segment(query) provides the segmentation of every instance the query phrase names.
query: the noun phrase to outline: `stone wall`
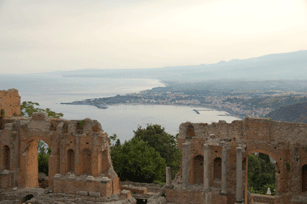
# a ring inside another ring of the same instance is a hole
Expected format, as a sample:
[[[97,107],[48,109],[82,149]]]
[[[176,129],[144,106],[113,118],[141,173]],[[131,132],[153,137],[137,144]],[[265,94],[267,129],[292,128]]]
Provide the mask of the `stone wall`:
[[[79,176],[71,175],[67,177],[68,176],[63,176],[59,174],[57,174],[54,178],[54,192],[56,193],[60,193],[77,194],[81,192],[85,195],[88,195],[96,197],[106,197],[106,198],[112,195],[112,194],[116,194],[119,193],[119,189],[115,189],[117,190],[116,192],[112,192],[112,180],[109,180],[108,177],[103,177],[83,176]]]
[[[130,185],[138,187],[143,187],[147,188],[149,192],[153,192],[157,193],[160,192],[163,187],[163,186],[159,184],[149,183],[143,183],[128,181],[122,181],[120,182],[121,186],[126,185]]]
[[[195,188],[200,188],[207,193],[212,192],[217,190],[221,195],[226,195],[227,199],[227,203],[243,202],[248,203],[247,192],[247,179],[248,155],[257,152],[267,154],[276,160],[276,195],[273,203],[300,203],[295,200],[304,200],[307,195],[302,186],[307,184],[303,183],[307,181],[302,172],[305,168],[307,164],[307,124],[295,123],[277,122],[266,119],[245,118],[243,121],[234,121],[230,124],[223,121],[209,125],[204,123],[184,123],[180,125],[180,131],[177,141],[182,154],[180,170],[172,184],[174,188],[168,190],[166,197],[169,202],[173,201],[180,203],[185,203],[182,199],[178,199],[187,192],[192,195],[191,199],[197,203],[213,203],[213,201],[205,201],[205,194],[200,194],[201,190],[195,190]],[[241,198],[237,198],[237,185],[239,181],[238,186]],[[225,169],[224,177],[225,181],[223,183],[223,164]],[[223,153],[226,159],[223,162]],[[207,151],[203,145],[207,145]]]
[[[205,192],[200,188],[192,188],[188,189],[178,188],[176,187],[172,189],[166,188],[165,191],[167,202],[175,203],[196,204],[205,204],[209,203],[216,204],[224,204],[231,203],[227,201],[228,196],[220,195],[218,191],[214,190],[213,190],[209,192]],[[232,202],[232,204],[234,204],[234,202]]]
[[[100,124],[95,120],[88,119],[80,120],[70,120],[49,118],[46,113],[34,113],[31,118],[13,118],[9,120],[5,120],[4,129],[0,131],[0,174],[7,169],[14,175],[13,185],[23,187],[38,187],[38,175],[37,140],[45,141],[51,150],[51,155],[49,159],[49,177],[48,175],[49,186],[54,185],[55,190],[63,193],[67,192],[71,193],[75,190],[81,191],[84,188],[87,192],[94,191],[97,187],[101,188],[101,196],[107,196],[119,193],[120,188],[119,179],[113,168],[110,153],[110,145],[107,133],[103,132]],[[54,183],[54,175],[60,175],[67,178],[71,174],[77,177],[84,176],[98,178],[107,178],[109,183],[105,185],[98,182],[87,182],[85,186],[76,179],[74,181],[61,180]],[[0,188],[6,188],[7,185],[1,185]]]
[[[251,194],[251,200],[252,204],[255,203],[261,203],[274,204],[274,196],[261,195],[257,194]]]
[[[8,117],[20,115],[20,97],[18,93],[18,90],[14,89],[10,89],[6,91],[4,90],[0,90],[0,111],[3,110],[5,111],[5,115],[3,116],[2,116],[0,112],[0,118],[1,116],[4,117]]]

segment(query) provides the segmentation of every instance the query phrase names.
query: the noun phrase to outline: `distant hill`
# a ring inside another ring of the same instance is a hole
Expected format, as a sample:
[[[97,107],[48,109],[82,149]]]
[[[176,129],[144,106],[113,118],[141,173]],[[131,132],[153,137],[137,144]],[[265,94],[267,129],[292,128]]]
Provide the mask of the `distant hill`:
[[[292,105],[280,108],[271,112],[264,116],[266,118],[270,118],[275,121],[294,122],[302,122],[307,123],[307,102],[302,102],[304,103],[299,103]]]
[[[303,50],[301,51],[293,52],[289,53],[273,54],[247,59],[233,59],[228,62],[222,61],[215,64],[206,64],[182,66],[177,66],[160,68],[144,69],[107,69],[103,68],[95,69],[88,69],[69,71],[61,71],[50,73],[48,74],[61,75],[65,77],[80,77],[123,78],[140,78],[157,79],[167,81],[192,81],[215,80],[258,80],[305,80],[307,77],[307,50]]]

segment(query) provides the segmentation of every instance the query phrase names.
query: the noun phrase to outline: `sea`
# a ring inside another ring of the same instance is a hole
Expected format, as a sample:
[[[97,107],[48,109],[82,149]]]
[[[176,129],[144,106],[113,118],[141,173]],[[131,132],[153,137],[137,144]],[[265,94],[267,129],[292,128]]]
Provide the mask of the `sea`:
[[[141,105],[137,104],[131,105],[112,105],[105,109],[99,109],[93,106],[85,105],[64,105],[59,103],[76,101],[80,100],[107,97],[132,93],[136,93],[156,87],[164,87],[165,85],[158,80],[152,79],[94,78],[72,77],[62,77],[61,75],[43,74],[28,74],[24,75],[0,75],[0,90],[6,90],[12,88],[18,89],[22,101],[30,101],[39,103],[41,108],[50,108],[52,111],[64,113],[64,119],[81,119],[89,118],[94,119],[100,122],[104,131],[110,136],[116,134],[118,139],[122,142],[130,140],[134,136],[134,131],[140,126],[144,128],[149,124],[158,124],[165,128],[165,132],[175,135],[179,132],[179,125],[187,121],[192,122],[212,123],[220,120],[224,120],[229,123],[235,120],[241,119],[230,115],[226,112],[203,107],[189,106],[155,105]],[[201,110],[198,115],[193,109]]]

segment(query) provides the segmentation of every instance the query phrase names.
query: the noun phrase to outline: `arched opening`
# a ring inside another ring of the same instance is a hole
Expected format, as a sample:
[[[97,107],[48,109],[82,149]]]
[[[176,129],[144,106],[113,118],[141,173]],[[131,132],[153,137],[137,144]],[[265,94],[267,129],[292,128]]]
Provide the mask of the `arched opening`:
[[[266,194],[269,187],[272,194],[273,195],[275,195],[275,183],[277,186],[275,179],[275,171],[279,172],[279,170],[278,166],[273,158],[266,154],[262,153],[254,153],[248,155],[248,159],[247,180],[247,189],[250,193],[259,194]]]
[[[221,165],[222,161],[221,158],[217,157],[219,158],[215,158],[214,161],[214,180],[216,181],[220,181],[221,179]]]
[[[67,161],[68,159],[67,164],[67,172],[74,172],[75,170],[75,155],[74,150],[70,149],[67,151]]]
[[[302,192],[307,192],[307,165],[304,165],[302,168]]]
[[[10,170],[10,149],[6,144],[3,149],[3,163],[4,169]]]
[[[41,140],[35,140],[37,139],[30,141],[29,141],[22,155],[21,163],[22,169],[24,173],[24,183],[25,187],[33,188],[38,187],[47,188],[49,185],[49,177],[48,179],[50,167],[49,164],[49,159],[51,154],[51,150],[47,144]]]
[[[193,125],[189,125],[187,128],[187,132],[186,136],[189,137],[195,136],[194,128]]]
[[[203,175],[204,173],[203,168],[203,164],[204,160],[203,156],[199,155],[195,157],[194,158],[194,184],[199,184],[203,183]]]
[[[48,187],[48,183],[49,167],[49,158],[51,154],[51,150],[47,144],[43,141],[41,140],[37,140],[38,147],[37,151],[38,155],[38,177],[39,187],[46,188]]]
[[[92,174],[91,169],[92,171],[92,155],[91,157],[92,152],[88,149],[84,149],[82,152],[82,174],[90,175]]]

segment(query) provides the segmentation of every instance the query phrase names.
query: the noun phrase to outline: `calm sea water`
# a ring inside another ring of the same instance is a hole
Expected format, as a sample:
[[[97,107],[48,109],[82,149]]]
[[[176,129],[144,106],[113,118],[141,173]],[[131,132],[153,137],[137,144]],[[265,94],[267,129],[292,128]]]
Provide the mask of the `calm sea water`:
[[[224,120],[228,123],[240,119],[232,116],[227,116],[226,112],[203,108],[196,108],[199,110],[208,110],[202,111],[198,115],[192,110],[196,107],[179,106],[157,105],[117,105],[111,106],[107,109],[99,109],[93,106],[67,105],[61,105],[60,102],[71,102],[71,101],[112,96],[119,94],[133,93],[159,86],[165,86],[160,81],[151,79],[114,79],[92,78],[64,78],[60,76],[34,75],[0,75],[0,90],[14,88],[18,89],[21,97],[21,101],[29,101],[38,102],[42,108],[50,108],[54,111],[63,113],[65,119],[82,119],[89,118],[98,120],[102,125],[104,131],[111,135],[116,134],[121,141],[128,140],[133,137],[133,130],[136,130],[138,126],[146,127],[147,124],[159,124],[165,127],[166,132],[174,135],[178,133],[180,124],[187,121],[209,123]]]

